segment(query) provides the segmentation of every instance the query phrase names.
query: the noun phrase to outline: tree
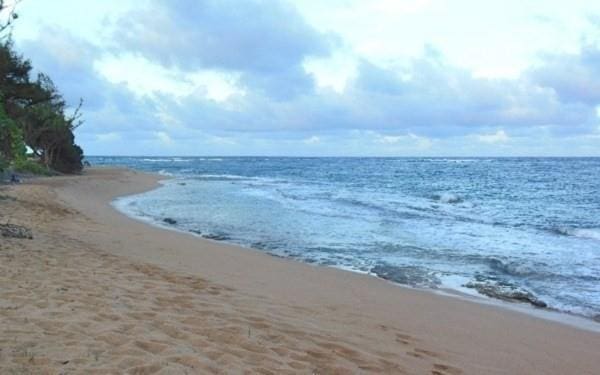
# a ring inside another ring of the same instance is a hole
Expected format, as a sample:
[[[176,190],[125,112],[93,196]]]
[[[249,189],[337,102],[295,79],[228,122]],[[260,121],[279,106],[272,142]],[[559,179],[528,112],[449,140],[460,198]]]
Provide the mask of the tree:
[[[18,2],[21,2],[17,0],[9,11],[7,18],[4,22],[0,23],[0,35],[7,29],[9,28],[13,21],[17,19],[18,15],[15,11],[15,7]],[[0,13],[7,10],[8,6],[5,5],[4,0],[0,0]]]
[[[22,129],[18,126],[16,122],[7,116],[2,105],[0,103],[0,156],[3,165],[10,160],[21,160],[25,158],[26,149],[25,146]]]
[[[6,40],[0,42],[0,159],[0,164],[10,163],[14,166],[22,166],[26,164],[26,145],[32,150],[33,157],[46,168],[65,173],[79,172],[82,168],[83,150],[75,144],[74,131],[81,123],[81,101],[72,115],[68,115],[66,102],[49,76],[40,73],[35,80],[31,79],[32,64],[16,52],[9,36]],[[0,32],[6,28],[8,24],[0,24]],[[0,0],[0,10],[4,3]],[[32,170],[36,168],[26,168]]]

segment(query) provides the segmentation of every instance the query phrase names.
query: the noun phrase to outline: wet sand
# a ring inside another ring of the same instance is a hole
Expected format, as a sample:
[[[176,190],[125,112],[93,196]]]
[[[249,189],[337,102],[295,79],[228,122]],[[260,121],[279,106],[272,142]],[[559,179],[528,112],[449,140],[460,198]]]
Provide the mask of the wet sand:
[[[109,203],[116,197],[157,187],[158,176],[117,169],[90,169],[82,176],[40,179],[23,185],[0,188],[0,221],[31,227],[34,239],[0,238],[0,374],[42,373],[55,374],[67,373],[96,374],[294,373],[505,374],[596,374],[600,365],[600,334],[548,321],[529,315],[418,290],[403,288],[373,277],[304,264],[144,224],[118,213]]]

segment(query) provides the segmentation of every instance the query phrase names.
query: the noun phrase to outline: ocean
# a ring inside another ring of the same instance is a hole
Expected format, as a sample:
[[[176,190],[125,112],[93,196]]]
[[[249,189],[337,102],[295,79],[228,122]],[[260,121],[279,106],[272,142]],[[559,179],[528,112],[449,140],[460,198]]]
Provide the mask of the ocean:
[[[116,207],[128,215],[160,225],[194,233],[205,238],[237,244],[305,262],[369,274],[412,287],[455,290],[600,319],[600,158],[298,158],[266,157],[87,157],[91,165],[116,165],[173,176],[159,188],[143,194],[120,198],[115,203]]]

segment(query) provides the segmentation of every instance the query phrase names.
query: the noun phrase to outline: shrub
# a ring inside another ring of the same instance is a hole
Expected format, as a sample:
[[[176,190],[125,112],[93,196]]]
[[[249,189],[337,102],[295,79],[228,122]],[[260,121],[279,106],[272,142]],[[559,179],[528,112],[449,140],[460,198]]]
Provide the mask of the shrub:
[[[31,174],[48,176],[54,174],[54,173],[42,164],[37,161],[29,159],[16,160],[18,161],[13,162],[13,168],[15,172]]]

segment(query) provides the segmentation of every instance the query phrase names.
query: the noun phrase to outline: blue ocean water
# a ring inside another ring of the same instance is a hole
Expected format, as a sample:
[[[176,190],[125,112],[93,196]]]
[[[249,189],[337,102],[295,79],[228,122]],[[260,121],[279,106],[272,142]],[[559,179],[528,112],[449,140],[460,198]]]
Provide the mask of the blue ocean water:
[[[116,205],[128,214],[161,224],[166,217],[176,220],[175,227],[211,238],[260,249],[275,255],[372,274],[406,285],[431,288],[449,288],[509,300],[523,301],[557,310],[596,318],[600,317],[600,158],[288,158],[266,157],[88,157],[93,165],[120,165],[174,176],[158,189],[139,195],[120,199]]]

